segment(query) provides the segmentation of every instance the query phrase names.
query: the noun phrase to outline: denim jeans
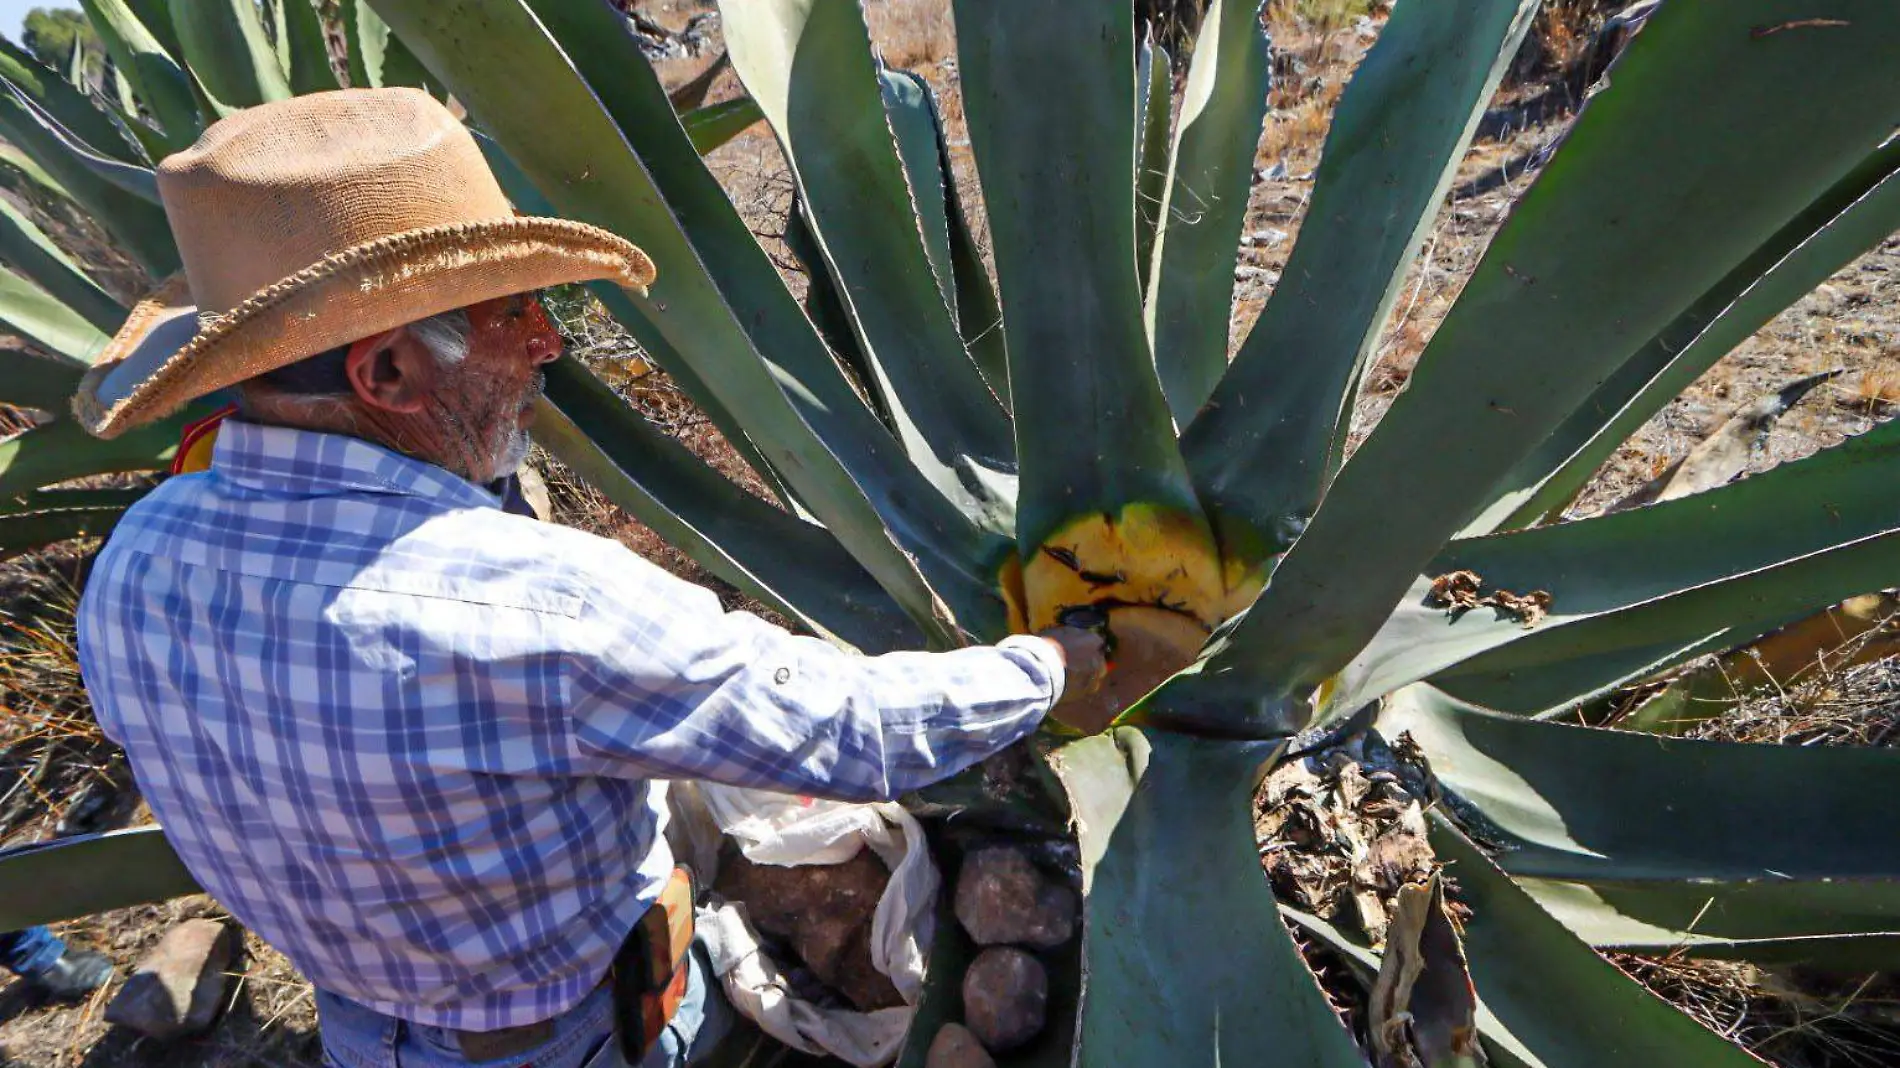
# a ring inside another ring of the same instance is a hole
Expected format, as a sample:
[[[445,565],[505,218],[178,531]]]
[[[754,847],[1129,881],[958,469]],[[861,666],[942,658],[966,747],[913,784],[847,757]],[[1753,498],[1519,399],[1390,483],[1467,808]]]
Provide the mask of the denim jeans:
[[[40,926],[0,934],[0,965],[20,976],[30,976],[43,972],[57,962],[65,952],[66,944],[45,927]]]
[[[555,1035],[547,1042],[509,1058],[473,1063],[462,1055],[453,1034],[442,1028],[406,1023],[320,990],[316,996],[326,1068],[461,1068],[478,1063],[485,1068],[631,1068],[621,1055],[613,1032],[611,990],[603,985],[555,1020]],[[731,1027],[733,1012],[716,985],[703,949],[694,945],[687,992],[666,1031],[637,1068],[683,1068],[705,1058]]]

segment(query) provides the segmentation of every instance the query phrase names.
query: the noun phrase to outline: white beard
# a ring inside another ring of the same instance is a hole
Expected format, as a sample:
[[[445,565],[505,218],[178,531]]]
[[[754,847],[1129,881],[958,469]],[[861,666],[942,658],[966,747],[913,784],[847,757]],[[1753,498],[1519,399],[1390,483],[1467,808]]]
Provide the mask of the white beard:
[[[497,460],[494,471],[490,475],[491,480],[498,480],[513,475],[527,459],[531,446],[530,436],[526,430],[519,427],[508,427],[506,441],[497,452]]]

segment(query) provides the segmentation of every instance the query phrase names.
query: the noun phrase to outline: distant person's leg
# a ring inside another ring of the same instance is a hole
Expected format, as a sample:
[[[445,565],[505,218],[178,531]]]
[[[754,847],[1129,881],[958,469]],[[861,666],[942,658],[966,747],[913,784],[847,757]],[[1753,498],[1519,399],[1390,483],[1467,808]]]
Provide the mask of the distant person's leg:
[[[111,977],[113,970],[110,960],[102,954],[88,950],[73,949],[44,926],[0,934],[0,964],[49,996],[65,999],[77,999],[105,984]]]

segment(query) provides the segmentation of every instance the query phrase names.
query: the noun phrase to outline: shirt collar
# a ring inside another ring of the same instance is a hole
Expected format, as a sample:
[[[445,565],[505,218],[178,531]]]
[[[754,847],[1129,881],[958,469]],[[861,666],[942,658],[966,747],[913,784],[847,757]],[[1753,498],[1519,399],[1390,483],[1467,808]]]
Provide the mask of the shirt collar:
[[[499,508],[500,499],[490,492],[438,466],[400,454],[365,440],[345,435],[253,423],[233,418],[224,421],[213,448],[211,467],[215,475],[239,485],[268,492],[310,495],[353,491],[419,497],[464,507]]]

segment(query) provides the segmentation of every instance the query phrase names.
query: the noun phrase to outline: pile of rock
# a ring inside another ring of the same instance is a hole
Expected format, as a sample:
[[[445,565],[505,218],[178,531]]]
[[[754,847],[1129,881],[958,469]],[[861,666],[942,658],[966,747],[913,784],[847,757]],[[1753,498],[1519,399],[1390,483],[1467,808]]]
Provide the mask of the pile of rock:
[[[961,926],[980,948],[962,981],[963,1022],[946,1024],[931,1041],[926,1068],[993,1068],[992,1054],[1019,1048],[1034,1039],[1044,1028],[1048,1004],[1048,975],[1038,953],[1058,949],[1076,936],[1079,918],[1079,898],[1072,887],[1043,873],[1022,850],[1006,846],[988,846],[966,853],[956,888],[955,913]]]
[[[758,932],[790,952],[791,958],[781,957],[802,1001],[830,1005],[834,993],[863,1013],[904,1004],[889,978],[875,969],[872,958],[871,939],[877,906],[890,880],[890,870],[868,847],[843,864],[786,867],[756,864],[737,854],[722,862],[713,889],[726,900],[741,903]]]
[[[243,953],[241,928],[218,920],[202,918],[185,921],[170,929],[153,950],[147,953],[104,1011],[106,1021],[154,1039],[166,1040],[200,1034],[208,1030],[219,1016]]]

